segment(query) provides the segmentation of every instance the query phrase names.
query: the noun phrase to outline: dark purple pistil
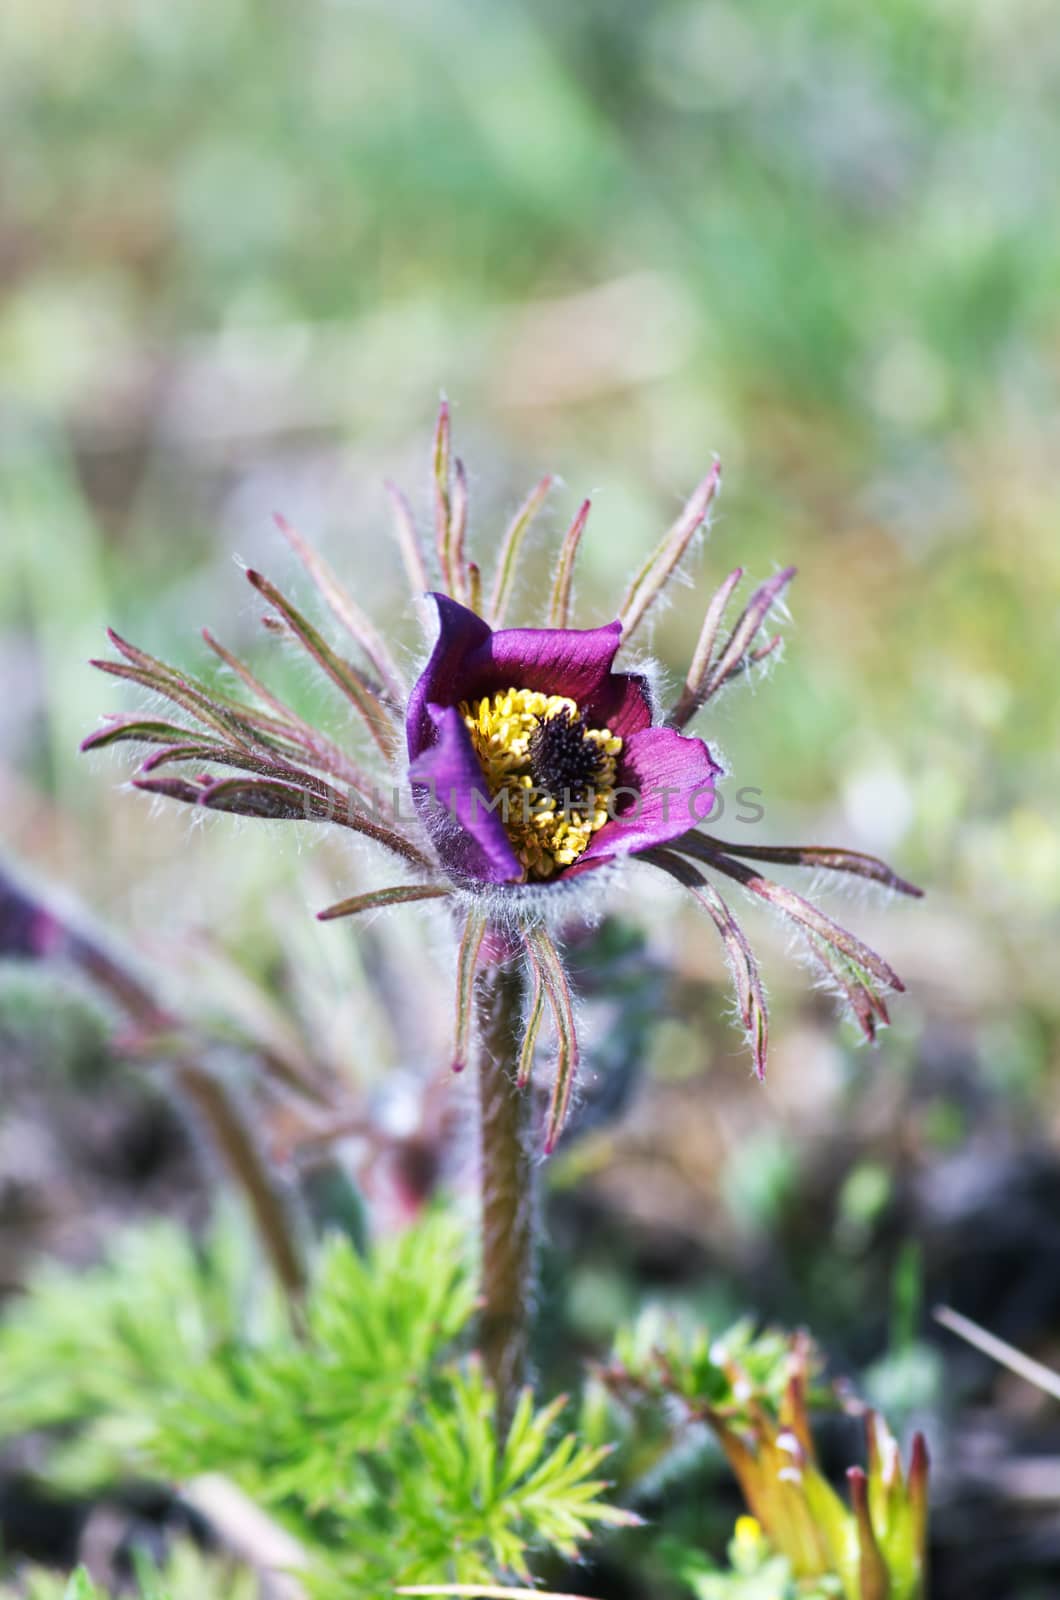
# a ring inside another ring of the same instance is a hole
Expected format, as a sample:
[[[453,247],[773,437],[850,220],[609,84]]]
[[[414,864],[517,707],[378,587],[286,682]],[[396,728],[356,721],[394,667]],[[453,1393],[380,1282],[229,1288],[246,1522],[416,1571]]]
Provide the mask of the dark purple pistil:
[[[598,743],[586,737],[587,727],[584,717],[564,709],[554,716],[541,722],[529,741],[531,772],[535,789],[559,801],[579,802],[586,798],[603,766],[604,754]]]

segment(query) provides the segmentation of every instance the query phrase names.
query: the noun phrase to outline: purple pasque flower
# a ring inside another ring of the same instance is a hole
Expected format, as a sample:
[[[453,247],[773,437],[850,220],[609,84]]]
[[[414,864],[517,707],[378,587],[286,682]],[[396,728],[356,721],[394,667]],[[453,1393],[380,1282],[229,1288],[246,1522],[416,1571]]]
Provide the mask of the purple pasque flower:
[[[409,699],[405,722],[411,779],[440,860],[458,882],[491,884],[556,883],[589,867],[670,843],[711,810],[719,765],[702,740],[653,723],[652,705],[643,676],[613,670],[624,632],[619,621],[597,629],[545,628],[493,629],[483,618],[442,593],[434,594],[440,631],[430,659]]]
[[[866,877],[900,893],[919,894],[881,861],[839,848],[735,845],[701,830],[723,769],[702,739],[683,731],[716,694],[774,652],[780,637],[761,638],[762,624],[794,574],[786,568],[754,591],[729,632],[722,622],[743,571],[731,572],[710,600],[685,684],[672,707],[660,713],[641,673],[614,668],[704,528],[721,476],[715,464],[627,589],[614,620],[592,630],[569,627],[575,560],[590,506],[585,501],[562,541],[544,626],[506,628],[521,546],[552,485],[547,477],[527,496],[500,542],[488,600],[478,565],[466,557],[467,485],[462,463],[451,459],[449,413],[443,401],[432,449],[435,549],[431,564],[404,498],[392,488],[396,537],[414,594],[431,593],[438,628],[427,665],[411,688],[385,639],[318,555],[281,519],[276,519],[359,658],[351,661],[264,576],[249,570],[247,579],[268,605],[267,627],[300,645],[355,711],[361,737],[342,743],[307,723],[207,631],[203,636],[243,691],[220,690],[157,660],[111,632],[120,660],[93,663],[167,700],[180,715],[113,716],[83,743],[86,750],[126,740],[153,746],[133,781],[138,788],[207,809],[341,826],[373,841],[401,862],[414,879],[356,895],[318,914],[324,921],[417,900],[448,899],[460,921],[454,1066],[460,1069],[470,1056],[476,977],[486,962],[521,960],[529,978],[518,1082],[528,1082],[546,1014],[552,1019],[557,1054],[544,1147],[552,1149],[566,1117],[579,1058],[574,1012],[557,933],[578,913],[578,881],[625,858],[663,871],[687,889],[713,922],[725,946],[757,1073],[765,1069],[768,1022],[755,956],[714,879],[727,876],[790,920],[869,1040],[888,1019],[884,993],[904,986],[885,961],[808,901],[762,874],[758,863],[777,862]],[[381,803],[387,784],[412,795],[412,808]]]

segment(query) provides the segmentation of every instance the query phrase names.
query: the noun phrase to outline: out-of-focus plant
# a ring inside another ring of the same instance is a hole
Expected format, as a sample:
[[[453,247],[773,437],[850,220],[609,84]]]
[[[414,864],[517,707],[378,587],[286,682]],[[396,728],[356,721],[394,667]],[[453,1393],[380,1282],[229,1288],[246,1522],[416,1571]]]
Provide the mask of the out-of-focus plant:
[[[174,1547],[161,1572],[152,1562],[138,1560],[135,1589],[123,1584],[121,1592],[132,1600],[259,1600],[260,1590],[252,1574],[215,1559],[209,1559],[188,1543]],[[17,1589],[0,1586],[0,1600],[112,1600],[109,1591],[94,1582],[83,1565],[67,1579],[36,1568],[21,1575]]]
[[[10,1303],[0,1324],[0,1439],[39,1433],[45,1446],[38,1459],[50,1482],[67,1490],[92,1491],[148,1466],[146,1449],[156,1427],[154,1408],[165,1393],[179,1392],[216,1350],[277,1337],[285,1322],[283,1303],[248,1247],[248,1233],[228,1207],[219,1212],[207,1237],[199,1244],[177,1223],[159,1220],[127,1231],[114,1240],[103,1263],[79,1273],[45,1261],[36,1269],[25,1292]]]
[[[217,1227],[200,1251],[173,1225],[161,1224],[118,1241],[106,1262],[85,1274],[44,1268],[0,1323],[0,1439],[33,1432],[54,1440],[51,1478],[84,1486],[124,1473],[162,1473],[192,1486],[212,1473],[233,1481],[298,1541],[306,1581],[317,1595],[383,1597],[397,1582],[491,1582],[501,1573],[526,1578],[532,1549],[573,1557],[594,1527],[633,1524],[635,1516],[607,1503],[599,1470],[607,1451],[557,1430],[563,1401],[537,1408],[528,1389],[522,1390],[507,1434],[497,1430],[495,1395],[476,1362],[459,1363],[455,1344],[470,1322],[475,1300],[458,1222],[433,1216],[365,1259],[341,1236],[325,1244],[312,1275],[300,1337],[278,1313],[274,1292],[248,1274],[229,1224]]]
[[[926,1593],[928,1458],[923,1435],[914,1435],[908,1469],[883,1418],[840,1388],[820,1385],[820,1357],[808,1335],[754,1334],[750,1323],[740,1324],[715,1341],[702,1328],[686,1335],[677,1324],[648,1317],[625,1332],[600,1376],[607,1390],[629,1404],[675,1407],[683,1423],[705,1423],[715,1435],[738,1482],[750,1514],[739,1522],[731,1554],[735,1574],[729,1579],[711,1571],[695,1576],[696,1591],[707,1600],[764,1600],[767,1595],[837,1595],[846,1600],[922,1600]],[[810,1425],[811,1408],[839,1405],[864,1417],[868,1465],[847,1470],[850,1504],[843,1501],[821,1470]],[[696,1563],[691,1557],[681,1568],[690,1577]]]
[[[674,1552],[671,1559],[675,1572],[692,1590],[697,1600],[843,1600],[839,1579],[826,1576],[819,1580],[797,1580],[787,1556],[776,1552],[764,1535],[759,1523],[752,1516],[740,1516],[727,1548],[728,1568],[724,1569],[697,1553],[682,1550]]]

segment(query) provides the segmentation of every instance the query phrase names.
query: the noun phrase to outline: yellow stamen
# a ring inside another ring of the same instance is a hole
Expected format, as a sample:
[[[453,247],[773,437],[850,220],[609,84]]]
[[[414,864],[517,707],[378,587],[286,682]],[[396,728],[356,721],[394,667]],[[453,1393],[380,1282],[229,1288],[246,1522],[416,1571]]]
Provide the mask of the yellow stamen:
[[[616,758],[622,750],[622,740],[608,729],[583,729],[582,738],[592,746],[591,779],[584,790],[570,795],[554,795],[536,785],[530,743],[542,725],[561,715],[575,722],[581,715],[574,699],[511,687],[472,702],[462,702],[459,707],[487,782],[491,802],[502,796],[495,808],[529,880],[546,880],[579,858],[595,833],[609,820],[609,804],[616,786]]]

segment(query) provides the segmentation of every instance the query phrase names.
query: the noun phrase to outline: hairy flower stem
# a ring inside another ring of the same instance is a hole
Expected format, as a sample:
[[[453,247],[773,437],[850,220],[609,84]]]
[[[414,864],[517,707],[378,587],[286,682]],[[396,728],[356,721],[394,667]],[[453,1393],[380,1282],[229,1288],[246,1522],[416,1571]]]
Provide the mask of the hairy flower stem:
[[[479,980],[478,995],[480,1048],[478,1065],[481,1141],[481,1196],[482,1304],[480,1323],[480,1345],[485,1368],[497,1395],[498,1436],[506,1437],[518,1396],[528,1377],[531,1306],[535,1276],[534,1243],[536,1220],[533,1167],[528,1134],[529,1090],[517,1087],[524,979],[519,966],[508,964],[489,968]]]

